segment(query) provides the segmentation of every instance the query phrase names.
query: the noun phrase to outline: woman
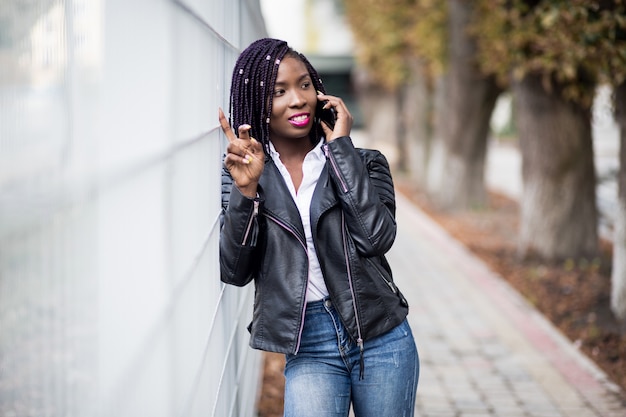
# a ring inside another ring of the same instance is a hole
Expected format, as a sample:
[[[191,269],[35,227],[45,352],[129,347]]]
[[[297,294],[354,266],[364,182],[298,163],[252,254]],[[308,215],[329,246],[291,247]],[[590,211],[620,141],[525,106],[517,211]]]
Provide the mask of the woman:
[[[348,416],[351,402],[357,417],[413,416],[419,366],[416,347],[407,321],[408,305],[393,281],[385,255],[392,245],[396,231],[394,189],[387,161],[379,151],[355,149],[349,137],[353,119],[341,98],[327,95],[315,70],[304,56],[294,51],[284,41],[261,38],[242,52],[234,68],[230,102],[230,124],[220,108],[219,121],[228,141],[222,177],[223,216],[220,243],[221,280],[240,287],[254,280],[255,296],[250,345],[254,348],[286,354],[285,416],[302,417]],[[237,127],[237,137],[231,127]]]

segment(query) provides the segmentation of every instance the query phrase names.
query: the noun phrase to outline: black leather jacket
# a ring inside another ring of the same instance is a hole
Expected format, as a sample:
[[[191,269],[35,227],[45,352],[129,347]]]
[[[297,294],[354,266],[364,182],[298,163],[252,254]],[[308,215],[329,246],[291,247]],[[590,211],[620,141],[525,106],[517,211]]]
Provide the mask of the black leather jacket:
[[[310,210],[311,228],[324,279],[334,305],[353,339],[362,349],[364,341],[388,331],[402,322],[408,312],[407,302],[393,282],[391,271],[384,255],[392,246],[396,233],[394,188],[387,160],[379,151],[355,149],[349,137],[342,137],[323,145],[327,160],[315,189]],[[255,280],[255,296],[250,345],[254,348],[283,353],[297,353],[303,324],[307,286],[308,264],[305,235],[298,210],[278,169],[270,158],[266,158],[265,167],[259,183],[257,199],[250,199],[241,194],[224,167],[222,175],[222,200],[223,212],[220,245],[221,280],[226,283],[243,286]]]

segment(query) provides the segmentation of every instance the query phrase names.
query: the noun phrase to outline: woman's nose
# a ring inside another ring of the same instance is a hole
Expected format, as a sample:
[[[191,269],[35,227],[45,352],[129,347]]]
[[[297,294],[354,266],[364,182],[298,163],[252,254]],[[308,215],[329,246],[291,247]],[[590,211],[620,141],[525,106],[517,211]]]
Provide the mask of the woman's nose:
[[[293,107],[299,107],[303,105],[306,101],[304,96],[302,92],[298,91],[294,91],[291,97],[290,104]]]

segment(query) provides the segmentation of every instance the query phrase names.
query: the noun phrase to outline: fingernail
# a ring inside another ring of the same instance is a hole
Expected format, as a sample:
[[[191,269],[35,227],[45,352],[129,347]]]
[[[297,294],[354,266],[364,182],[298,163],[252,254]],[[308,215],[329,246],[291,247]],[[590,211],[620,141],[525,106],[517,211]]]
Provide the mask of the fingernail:
[[[247,156],[243,158],[242,162],[245,164],[250,164],[251,160],[250,156],[249,155],[245,155]]]

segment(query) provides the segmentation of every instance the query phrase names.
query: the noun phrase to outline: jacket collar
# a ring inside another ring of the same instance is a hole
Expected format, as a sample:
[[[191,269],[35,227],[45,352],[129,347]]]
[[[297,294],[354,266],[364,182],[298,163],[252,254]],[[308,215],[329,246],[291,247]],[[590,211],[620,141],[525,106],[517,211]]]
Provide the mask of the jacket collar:
[[[299,232],[304,236],[303,228],[300,216],[297,208],[295,204],[280,172],[271,158],[266,158],[265,168],[259,182],[265,195],[264,204],[264,209],[270,214],[277,217]],[[313,194],[310,211],[310,218],[312,227],[316,224],[323,212],[338,203],[334,185],[329,174],[329,166],[327,162],[322,171]]]

